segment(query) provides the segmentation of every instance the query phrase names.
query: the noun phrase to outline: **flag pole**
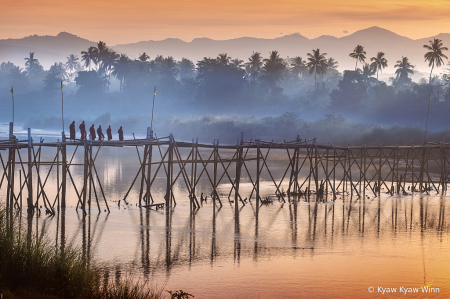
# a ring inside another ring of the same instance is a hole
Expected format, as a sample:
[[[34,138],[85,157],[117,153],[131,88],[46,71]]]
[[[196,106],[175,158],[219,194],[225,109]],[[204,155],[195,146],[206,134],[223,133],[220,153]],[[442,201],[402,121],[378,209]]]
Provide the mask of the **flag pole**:
[[[154,92],[153,100],[152,111],[151,126],[151,134],[153,137],[153,125],[152,127],[153,122],[153,118],[154,106],[154,102],[156,94],[156,87],[155,85]]]
[[[61,81],[61,88],[62,104],[62,122],[63,132],[65,132],[64,127],[64,110],[63,106],[64,108],[63,102],[64,104],[63,97],[63,81]]]
[[[10,91],[12,95],[12,113],[13,111],[12,116],[12,121],[14,124],[14,94],[13,87],[12,85],[11,91]]]

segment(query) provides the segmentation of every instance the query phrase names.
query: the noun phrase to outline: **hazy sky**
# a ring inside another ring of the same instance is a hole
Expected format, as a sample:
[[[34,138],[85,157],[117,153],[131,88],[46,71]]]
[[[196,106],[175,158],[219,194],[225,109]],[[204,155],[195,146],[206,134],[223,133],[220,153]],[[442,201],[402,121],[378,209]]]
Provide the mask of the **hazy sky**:
[[[198,37],[207,37],[215,39],[227,39],[245,36],[272,38],[297,32],[309,38],[325,35],[342,36],[367,27],[378,26],[415,39],[450,32],[450,1],[445,0],[380,0],[361,1],[357,4],[349,0],[318,0],[314,1],[280,0],[275,1],[235,0],[222,1],[214,0],[165,0],[161,1],[135,0],[122,1],[114,0],[88,0],[66,1],[44,0],[0,0],[0,10],[2,14],[0,21],[0,39],[22,37],[35,34],[42,35],[55,35],[61,31],[69,32],[93,41],[102,40],[111,45],[148,40],[159,40],[173,37],[188,41]]]

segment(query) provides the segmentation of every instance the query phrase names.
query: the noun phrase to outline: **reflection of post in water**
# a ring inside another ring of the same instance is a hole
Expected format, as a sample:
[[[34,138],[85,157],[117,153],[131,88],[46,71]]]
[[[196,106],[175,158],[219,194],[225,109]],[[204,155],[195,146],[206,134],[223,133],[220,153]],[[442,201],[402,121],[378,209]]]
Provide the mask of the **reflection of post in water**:
[[[211,267],[217,254],[216,235],[216,214],[217,212],[214,206],[213,211],[212,233],[211,248],[211,254],[210,258],[211,262]]]
[[[63,254],[65,249],[65,241],[66,243],[65,236],[65,207],[62,207],[61,210],[61,215],[60,213],[61,221],[61,254]]]
[[[443,195],[443,193],[441,193],[440,200],[439,218],[438,230],[442,233],[444,227],[445,211],[445,201]]]
[[[33,219],[32,214],[28,213],[27,220],[27,243],[28,249],[31,245],[32,231],[32,221]],[[36,214],[36,219],[37,217],[37,212]]]
[[[83,261],[86,262],[86,215],[83,211],[82,220],[82,251]]]
[[[315,241],[316,231],[317,221],[318,205],[317,201],[316,200],[314,204],[313,219],[314,223],[313,228],[313,241]]]
[[[297,204],[295,203],[289,205],[290,222],[291,230],[291,236],[292,244],[293,248],[295,248],[297,244]]]
[[[166,270],[168,275],[170,274],[171,262],[171,231],[172,213],[172,209],[170,208],[166,208],[166,256]]]
[[[255,214],[255,239],[254,250],[254,254],[253,258],[255,262],[257,261],[258,253],[258,243],[259,225],[259,210],[257,206]]]
[[[190,233],[189,252],[189,266],[191,266],[192,262],[195,257],[196,244],[195,231],[195,217],[198,210],[199,209],[191,209],[190,214]]]
[[[378,199],[378,203],[377,216],[378,217],[377,224],[377,236],[379,236],[380,230],[380,222],[381,218],[380,220],[381,214],[381,199],[379,195],[377,198]]]
[[[150,272],[150,259],[149,255],[150,249],[150,243],[149,239],[150,235],[149,229],[150,230],[149,220],[150,216],[150,210],[148,209],[140,209],[140,224],[141,230],[140,228],[141,246],[141,259],[142,267],[144,271],[144,276],[147,277]],[[145,224],[143,218],[143,216],[144,210],[145,212]]]
[[[425,226],[426,219],[424,211],[424,200],[422,196],[420,198],[420,220],[421,232],[423,232],[426,228],[426,224]]]
[[[240,263],[241,244],[240,234],[240,230],[239,215],[237,214],[235,218],[235,228],[234,247],[234,261]]]

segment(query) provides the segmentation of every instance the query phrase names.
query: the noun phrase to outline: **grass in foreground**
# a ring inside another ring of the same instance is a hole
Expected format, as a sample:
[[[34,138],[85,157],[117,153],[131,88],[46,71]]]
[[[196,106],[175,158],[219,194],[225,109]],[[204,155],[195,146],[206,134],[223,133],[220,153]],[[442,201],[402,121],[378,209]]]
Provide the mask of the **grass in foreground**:
[[[5,208],[0,207],[0,292],[4,299],[13,298],[91,298],[95,299],[130,298],[147,298],[156,299],[163,298],[164,288],[150,288],[146,283],[134,282],[128,278],[116,284],[111,282],[102,283],[99,271],[88,267],[80,251],[69,246],[62,251],[56,252],[54,247],[44,238],[40,240],[19,230],[19,223],[8,224]]]

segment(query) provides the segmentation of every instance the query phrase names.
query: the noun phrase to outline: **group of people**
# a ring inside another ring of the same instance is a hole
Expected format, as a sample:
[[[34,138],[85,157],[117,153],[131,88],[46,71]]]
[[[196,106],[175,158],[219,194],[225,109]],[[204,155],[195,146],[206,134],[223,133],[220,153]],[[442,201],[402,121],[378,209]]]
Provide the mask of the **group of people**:
[[[103,133],[101,125],[100,124],[96,131],[93,123],[92,125],[89,129],[89,132],[92,137],[92,140],[95,140],[98,135],[98,140],[104,140],[105,137]],[[80,140],[85,140],[87,137],[87,133],[85,123],[85,121],[82,121],[82,122],[79,126],[81,136]],[[76,139],[75,122],[76,121],[73,121],[69,127],[70,127],[70,137],[71,141]],[[106,130],[108,141],[112,140],[112,132],[110,124]],[[123,130],[121,125],[118,131],[119,137],[119,141],[123,141],[124,139],[124,135]]]

